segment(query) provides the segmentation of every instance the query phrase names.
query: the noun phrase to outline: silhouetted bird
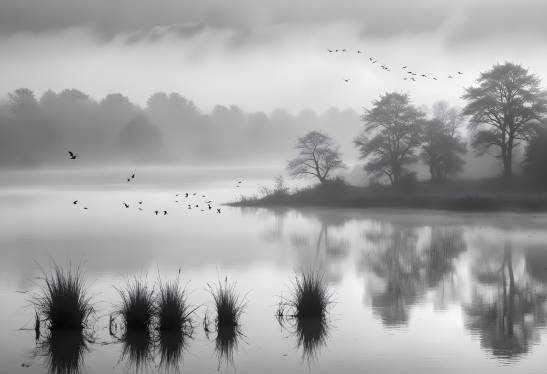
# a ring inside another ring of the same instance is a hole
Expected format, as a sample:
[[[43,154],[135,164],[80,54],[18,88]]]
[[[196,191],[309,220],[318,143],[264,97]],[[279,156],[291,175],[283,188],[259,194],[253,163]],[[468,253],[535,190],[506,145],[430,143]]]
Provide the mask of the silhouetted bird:
[[[460,71],[456,72],[460,75],[463,75],[463,72]]]
[[[143,201],[139,201],[138,204],[142,205],[143,203]]]
[[[402,69],[406,69],[408,67],[406,65],[402,67]]]
[[[127,182],[130,182],[132,180],[129,178],[127,178]]]
[[[68,151],[69,156],[71,160],[74,160],[78,158],[79,156],[70,151]]]
[[[349,81],[349,79],[344,79],[344,80],[347,84]],[[239,187],[239,186],[240,185],[236,186]]]
[[[200,206],[197,204],[194,206],[197,208]]]
[[[433,77],[433,80],[439,80],[435,77]]]
[[[159,211],[155,210],[157,211],[154,211],[155,215],[158,215]]]
[[[134,179],[135,178],[135,174],[132,174],[131,177],[131,179]]]
[[[330,49],[329,50],[328,48],[328,52],[331,53],[334,51]]]
[[[346,52],[346,49],[342,49],[342,52]]]
[[[208,205],[208,209],[211,210],[212,209],[211,205]]]
[[[196,193],[191,194],[194,196],[198,194]]]
[[[168,213],[165,209],[163,212],[163,215],[167,215]]]
[[[129,204],[128,204],[124,202],[123,205],[124,203],[125,208],[129,208]]]
[[[185,193],[185,194],[186,199],[189,195],[188,193]]]
[[[421,74],[421,78],[422,77],[426,78],[427,77],[426,74]]]
[[[144,210],[140,207],[138,207],[138,210],[140,211]]]
[[[448,78],[451,79],[454,77],[451,75],[449,75]]]
[[[88,210],[88,207],[85,207],[82,209],[87,210]]]
[[[359,54],[363,53],[359,50],[357,50],[357,53]]]
[[[76,205],[78,202],[78,200],[76,200],[72,202],[74,203],[72,204]]]
[[[217,208],[217,213],[221,214],[219,213],[221,213],[221,209],[219,208]]]

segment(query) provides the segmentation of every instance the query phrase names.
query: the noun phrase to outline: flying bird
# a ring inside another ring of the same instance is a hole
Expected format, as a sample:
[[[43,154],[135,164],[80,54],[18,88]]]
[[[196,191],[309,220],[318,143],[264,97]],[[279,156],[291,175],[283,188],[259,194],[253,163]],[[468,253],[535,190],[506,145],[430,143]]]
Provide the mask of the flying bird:
[[[457,71],[458,75],[463,75],[463,72],[459,71],[458,72]]]
[[[128,204],[124,202],[123,205],[124,203],[125,208],[129,208],[129,204]]]
[[[131,179],[134,179],[135,178],[135,174],[134,173],[131,175]]]
[[[347,84],[349,81],[349,79],[344,79],[344,80]],[[239,186],[240,185],[236,186],[239,187]]]
[[[407,66],[406,65],[401,68],[403,69],[407,69]]]
[[[73,153],[72,151],[68,151],[69,156],[71,160],[74,160],[78,158],[79,156]]]
[[[451,79],[454,77],[452,75],[448,75],[448,78]]]
[[[331,53],[334,51],[330,49],[329,50],[328,48],[328,52]]]
[[[168,213],[165,209],[163,212],[163,215],[167,215]]]
[[[188,193],[185,193],[185,194],[186,199],[189,195]]]
[[[219,213],[221,213],[221,209],[219,208],[217,208],[217,213],[221,214]]]
[[[138,204],[142,205],[143,203],[143,201],[139,201]]]
[[[155,210],[157,211],[154,211],[155,215],[158,215],[159,211]]]
[[[72,202],[74,203],[72,204],[76,205],[78,202],[78,200],[76,200]]]

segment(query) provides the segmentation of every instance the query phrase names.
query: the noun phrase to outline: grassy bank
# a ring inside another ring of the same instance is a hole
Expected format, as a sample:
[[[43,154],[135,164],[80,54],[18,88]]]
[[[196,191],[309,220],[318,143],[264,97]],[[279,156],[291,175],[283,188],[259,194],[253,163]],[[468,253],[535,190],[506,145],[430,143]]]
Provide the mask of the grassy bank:
[[[477,181],[450,181],[441,185],[423,182],[396,187],[378,185],[380,186],[360,187],[349,185],[339,180],[312,186],[292,192],[280,191],[274,191],[262,197],[244,197],[239,201],[231,203],[230,206],[251,207],[330,207],[353,208],[402,208],[471,211],[497,211],[501,210],[534,211],[547,211],[547,190],[533,187],[521,181],[503,182],[498,179],[489,179]]]

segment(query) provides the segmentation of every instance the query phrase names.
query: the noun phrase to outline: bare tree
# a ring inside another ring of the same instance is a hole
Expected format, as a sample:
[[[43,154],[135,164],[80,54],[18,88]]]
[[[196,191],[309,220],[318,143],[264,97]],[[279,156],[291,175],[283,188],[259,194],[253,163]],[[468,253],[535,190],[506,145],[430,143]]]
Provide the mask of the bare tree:
[[[317,131],[311,131],[304,136],[298,138],[295,148],[298,152],[298,156],[288,162],[287,168],[290,175],[297,178],[310,176],[318,179],[322,184],[328,181],[331,172],[337,169],[346,168],[341,159],[339,148],[329,136]]]
[[[471,116],[469,125],[474,134],[473,146],[477,149],[478,154],[482,154],[492,147],[499,149],[497,156],[502,160],[504,177],[511,178],[512,174],[513,150],[521,143],[528,140],[535,130],[535,125],[547,114],[547,93],[540,88],[540,79],[521,66],[511,63],[506,63],[502,65],[497,64],[490,70],[481,74],[477,82],[479,86],[467,88],[463,98],[469,102],[462,113]]]
[[[421,142],[421,128],[420,123],[425,114],[410,104],[408,95],[396,93],[387,93],[373,103],[373,108],[366,111],[362,119],[365,123],[365,128],[362,134],[356,138],[354,142],[359,149],[362,159],[368,159],[365,170],[376,177],[387,176],[392,185],[398,185],[405,173],[404,165],[416,161],[415,151]]]

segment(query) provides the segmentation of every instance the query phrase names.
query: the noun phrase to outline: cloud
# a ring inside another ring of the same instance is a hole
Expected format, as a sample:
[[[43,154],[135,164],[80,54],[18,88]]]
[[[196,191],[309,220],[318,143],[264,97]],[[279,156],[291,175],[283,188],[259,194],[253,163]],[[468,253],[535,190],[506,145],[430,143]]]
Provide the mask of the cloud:
[[[120,34],[129,34],[153,32],[159,28],[171,28],[176,25],[203,24],[213,28],[232,29],[242,33],[248,33],[261,28],[269,28],[276,25],[311,24],[323,25],[327,23],[348,22],[360,24],[364,35],[390,36],[405,33],[415,33],[436,30],[448,17],[454,1],[444,4],[437,0],[418,0],[414,1],[386,0],[382,1],[350,0],[335,2],[328,0],[280,0],[276,1],[256,0],[237,0],[225,1],[203,0],[154,0],[96,0],[92,1],[72,0],[0,0],[0,33],[8,34],[22,32],[40,33],[80,27],[89,28],[106,37],[110,38]],[[169,31],[179,32],[176,27]],[[193,35],[183,32],[182,36]]]
[[[472,41],[479,41],[491,39],[531,38],[542,39],[547,39],[547,23],[544,21],[547,14],[547,2],[544,0],[529,0],[516,2],[492,0],[483,0],[471,4],[461,15],[460,19],[454,25],[447,37],[449,43],[457,44]]]

